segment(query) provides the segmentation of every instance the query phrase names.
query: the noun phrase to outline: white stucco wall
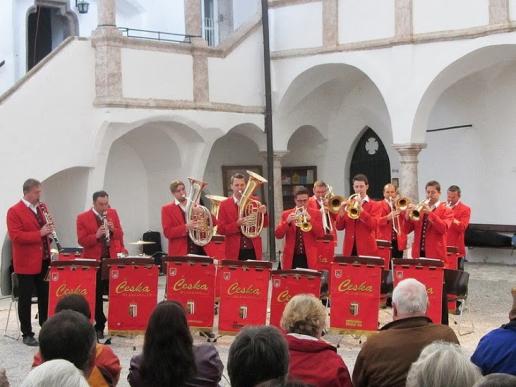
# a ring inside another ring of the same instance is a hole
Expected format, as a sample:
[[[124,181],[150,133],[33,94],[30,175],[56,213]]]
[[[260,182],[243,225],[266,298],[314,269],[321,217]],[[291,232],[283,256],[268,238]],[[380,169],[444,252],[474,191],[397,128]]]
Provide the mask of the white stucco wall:
[[[516,20],[516,0],[509,0],[508,5],[509,3],[509,10],[510,20]]]
[[[339,42],[344,43],[384,38],[388,38],[394,36],[395,30],[394,25],[395,21],[394,16],[394,0],[384,0],[380,1],[374,0],[339,0],[338,5],[339,24],[338,28],[339,36]]]
[[[513,150],[516,145],[516,138],[514,131],[516,120],[512,102],[512,97],[516,88],[516,72],[514,68],[515,62],[509,62],[464,79],[453,86],[444,93],[433,110],[430,119],[430,128],[436,128],[464,124],[473,124],[473,127],[432,133],[427,133],[428,148],[421,153],[420,162],[420,191],[422,192],[425,182],[431,179],[437,179],[441,184],[444,192],[450,184],[457,184],[462,188],[464,202],[472,206],[472,223],[514,224],[516,217],[516,209],[507,203],[508,198],[516,189],[516,157]]]
[[[123,96],[130,98],[146,98],[163,99],[186,100],[193,100],[193,80],[192,57],[189,55],[185,55],[148,50],[140,50],[123,48],[122,51],[122,82]],[[152,71],[145,71],[148,69],[152,69]]]
[[[455,0],[451,1],[443,0],[434,0],[430,1],[424,0],[413,0],[413,14],[414,32],[417,33],[431,32],[435,31],[460,29],[485,25],[489,24],[489,15],[488,0]]]
[[[233,27],[235,31],[241,25],[246,22],[257,13],[261,11],[261,5],[260,0],[233,0]]]
[[[263,75],[263,51],[262,44],[261,29],[260,28],[239,45],[225,58],[216,58],[212,57],[208,58],[209,90],[211,102],[230,103],[242,105],[259,106],[263,106],[264,102]]]
[[[271,50],[274,51],[301,48],[318,47],[322,46],[322,2],[314,2],[298,5],[275,8],[270,8],[269,17],[271,36]]]
[[[13,7],[14,0],[4,0],[1,5],[0,18],[0,62],[5,60],[5,64],[0,69],[0,95],[12,85],[15,81],[15,67],[16,69],[14,45],[15,43],[13,34],[14,26],[14,5]]]

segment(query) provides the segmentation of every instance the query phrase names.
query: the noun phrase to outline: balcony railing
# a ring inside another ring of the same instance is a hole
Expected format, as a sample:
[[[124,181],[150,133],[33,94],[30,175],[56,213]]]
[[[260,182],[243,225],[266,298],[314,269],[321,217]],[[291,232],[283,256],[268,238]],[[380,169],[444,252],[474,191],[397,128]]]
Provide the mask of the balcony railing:
[[[201,36],[182,34],[157,31],[137,29],[125,27],[118,27],[124,36],[131,38],[162,41],[170,42],[183,43],[191,43],[193,38]]]

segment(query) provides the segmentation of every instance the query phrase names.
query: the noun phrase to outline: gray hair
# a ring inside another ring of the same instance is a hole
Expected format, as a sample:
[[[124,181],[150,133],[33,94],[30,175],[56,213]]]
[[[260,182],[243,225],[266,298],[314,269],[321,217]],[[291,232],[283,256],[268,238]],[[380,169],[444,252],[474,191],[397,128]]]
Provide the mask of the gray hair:
[[[86,387],[90,386],[80,370],[74,366],[71,362],[63,359],[57,359],[53,360],[47,361],[37,367],[32,369],[21,385],[21,387],[48,387],[63,386]]]
[[[395,305],[399,314],[412,314],[425,313],[428,305],[428,297],[425,285],[413,278],[408,278],[398,283],[393,292],[392,299],[392,304]]]
[[[476,383],[473,387],[512,387],[516,386],[516,376],[508,374],[500,373],[495,373],[487,375],[478,381]]]
[[[458,345],[453,343],[439,341],[426,346],[421,353],[417,361],[412,364],[407,376],[406,387],[446,387],[450,386],[459,387],[469,387],[475,384],[482,376],[478,367],[473,364]]]

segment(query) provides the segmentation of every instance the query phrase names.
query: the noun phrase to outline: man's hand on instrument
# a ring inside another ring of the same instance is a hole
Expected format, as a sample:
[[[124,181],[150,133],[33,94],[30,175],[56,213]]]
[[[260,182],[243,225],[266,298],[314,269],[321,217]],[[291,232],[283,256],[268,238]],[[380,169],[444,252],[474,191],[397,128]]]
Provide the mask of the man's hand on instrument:
[[[267,212],[267,208],[266,205],[262,204],[258,209],[259,212],[263,214],[265,214]]]
[[[107,222],[109,230],[112,232],[114,232],[114,225],[112,221],[110,220],[107,221]]]
[[[105,236],[105,229],[103,225],[101,225],[98,229],[96,233],[96,238],[97,240],[103,238],[101,237]]]
[[[48,223],[47,222],[40,230],[40,235],[43,236],[41,237],[46,236],[52,233],[52,226]]]
[[[195,229],[197,225],[197,221],[190,221],[186,223],[187,230],[191,231],[191,230]]]
[[[290,213],[287,218],[287,223],[290,224],[295,221],[296,217],[296,215],[294,211]]]

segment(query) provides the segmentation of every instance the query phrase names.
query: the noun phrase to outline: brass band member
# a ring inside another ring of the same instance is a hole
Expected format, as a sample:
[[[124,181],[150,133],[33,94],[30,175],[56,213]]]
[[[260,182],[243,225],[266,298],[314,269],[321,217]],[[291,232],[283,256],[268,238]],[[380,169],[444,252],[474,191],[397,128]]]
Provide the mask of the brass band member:
[[[464,270],[464,261],[466,253],[465,248],[465,240],[464,242],[465,233],[470,221],[471,210],[470,207],[463,203],[461,199],[461,191],[460,187],[456,185],[453,185],[448,188],[447,195],[447,204],[449,208],[451,208],[453,216],[452,221],[447,234],[447,244],[450,246],[456,246],[458,249],[458,258],[459,256],[458,267],[460,270]]]
[[[404,229],[404,216],[400,216],[401,211],[397,209],[395,205],[396,201],[399,197],[395,186],[389,183],[385,185],[383,190],[384,200],[377,203],[378,209],[378,218],[377,239],[385,240],[391,242],[391,258],[402,258],[404,249],[406,248],[407,238]]]
[[[47,272],[50,260],[50,235],[52,231],[52,226],[46,222],[38,204],[42,190],[41,183],[34,179],[27,179],[23,185],[23,198],[7,211],[7,227],[9,236],[12,242],[12,251],[14,272],[17,274],[19,285],[18,315],[20,322],[20,326],[23,337],[23,343],[29,346],[38,346],[38,341],[34,338],[34,334],[31,324],[31,298],[35,287],[38,300],[38,313],[40,327],[46,321],[48,308],[48,283],[44,279]]]
[[[225,200],[220,205],[219,214],[217,219],[218,233],[226,236],[225,245],[226,259],[243,260],[249,260],[262,259],[262,242],[260,236],[249,238],[243,235],[241,231],[241,226],[247,219],[239,217],[239,204],[246,186],[246,180],[243,174],[237,173],[231,177],[231,188],[234,194]],[[264,223],[264,227],[267,227],[268,221],[265,205],[261,205],[258,210],[265,216]]]
[[[275,230],[275,235],[277,239],[285,238],[285,242],[282,260],[282,269],[303,268],[315,269],[317,262],[317,249],[316,238],[323,236],[323,230],[321,220],[321,212],[315,209],[308,207],[309,193],[305,187],[295,187],[294,194],[295,207],[282,212],[281,220]]]
[[[345,230],[345,236],[343,248],[343,255],[348,256],[355,256],[360,255],[373,256],[377,256],[376,235],[377,222],[376,215],[376,204],[367,196],[367,191],[369,186],[367,177],[362,174],[357,174],[353,179],[353,189],[356,195],[356,199],[349,199],[343,203],[339,212],[336,221],[337,230]],[[358,213],[356,218],[350,217],[350,209],[355,207]]]
[[[78,242],[83,248],[82,256],[86,258],[95,259],[100,262],[108,258],[117,258],[118,253],[126,253],[123,242],[123,232],[118,215],[115,209],[110,208],[108,192],[102,191],[98,191],[93,194],[93,205],[91,209],[78,215],[76,223],[77,229]],[[103,331],[104,331],[106,320],[103,309],[103,293],[108,289],[108,279],[105,274],[105,270],[99,269],[97,272],[95,314],[95,328],[99,339],[104,337]]]
[[[183,256],[187,254],[191,254],[206,255],[204,248],[195,244],[189,236],[189,231],[195,227],[195,222],[191,221],[187,222],[185,213],[189,198],[187,196],[185,185],[181,180],[174,180],[170,185],[170,191],[173,196],[173,202],[162,207],[161,214],[162,225],[164,234],[168,241],[168,256]]]

